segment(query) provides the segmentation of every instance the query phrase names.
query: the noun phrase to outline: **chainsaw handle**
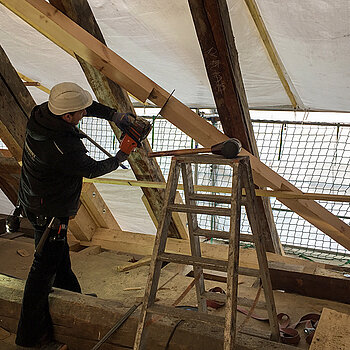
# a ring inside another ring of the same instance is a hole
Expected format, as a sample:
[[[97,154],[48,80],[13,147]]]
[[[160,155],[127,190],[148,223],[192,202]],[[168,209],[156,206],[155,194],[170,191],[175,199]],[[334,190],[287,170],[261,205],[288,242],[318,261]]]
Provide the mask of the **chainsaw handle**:
[[[198,148],[196,149],[188,149],[172,150],[166,151],[152,152],[148,153],[148,157],[152,157],[169,156],[178,156],[192,154],[206,153],[210,153],[211,152],[211,148]]]

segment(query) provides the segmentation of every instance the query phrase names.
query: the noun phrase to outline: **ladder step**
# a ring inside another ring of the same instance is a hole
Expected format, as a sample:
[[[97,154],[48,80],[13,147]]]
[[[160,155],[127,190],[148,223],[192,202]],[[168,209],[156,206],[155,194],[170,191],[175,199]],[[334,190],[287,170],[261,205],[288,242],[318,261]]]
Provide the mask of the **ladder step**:
[[[231,196],[217,195],[203,194],[197,193],[193,193],[195,194],[191,194],[189,197],[190,200],[203,201],[213,202],[218,203],[230,204],[231,202]],[[246,205],[246,197],[241,197],[241,205]]]
[[[194,236],[202,236],[208,238],[213,238],[226,239],[228,240],[230,236],[229,232],[225,231],[213,230],[204,229],[200,228],[196,228],[193,233]],[[242,234],[241,232],[240,237],[240,241],[249,242],[254,242],[253,236],[250,234]]]
[[[202,236],[208,238],[213,238],[226,239],[228,240],[230,236],[229,237],[229,232],[225,231],[212,230],[197,228],[193,231],[193,235],[196,236]]]
[[[196,206],[190,205],[176,204],[172,204],[167,206],[167,209],[171,211],[182,212],[200,214],[216,215],[221,216],[230,216],[231,214],[231,210],[227,208],[212,207],[206,206]]]
[[[158,256],[159,261],[172,262],[180,264],[197,266],[205,269],[217,271],[222,271],[226,272],[228,263],[227,261],[193,256],[179,254],[167,253],[163,253]],[[259,276],[259,271],[255,269],[239,267],[237,272],[242,275],[257,277]]]
[[[229,204],[231,203],[231,196],[217,195],[204,194],[194,193],[195,194],[191,194],[189,198],[191,200],[204,201]]]
[[[182,308],[178,308],[156,304],[155,304],[147,309],[148,312],[166,316],[172,316],[180,319],[187,320],[192,320],[211,324],[215,324],[223,326],[224,324],[224,317],[216,316],[217,315],[208,314],[197,311],[187,310]]]
[[[227,271],[228,262],[223,260],[219,260],[207,258],[191,256],[187,255],[179,254],[167,253],[163,253],[158,256],[159,260],[166,262],[172,262],[180,264],[188,265],[192,265],[216,271]]]

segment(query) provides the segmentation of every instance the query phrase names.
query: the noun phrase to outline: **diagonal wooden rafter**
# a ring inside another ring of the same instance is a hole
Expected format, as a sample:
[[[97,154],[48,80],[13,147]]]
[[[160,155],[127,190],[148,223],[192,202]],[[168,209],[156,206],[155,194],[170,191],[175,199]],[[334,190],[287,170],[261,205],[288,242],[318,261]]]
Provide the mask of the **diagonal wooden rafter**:
[[[34,86],[46,93],[48,94],[50,93],[50,89],[49,89],[40,83],[35,82],[35,81],[21,73],[17,71],[17,72],[20,77],[24,82],[26,86]],[[129,94],[129,96],[142,103],[141,101],[131,94]],[[146,102],[142,104],[145,106],[150,106],[150,104]],[[33,85],[27,84],[25,83],[33,83]]]
[[[50,39],[58,41],[69,50],[74,51],[110,78],[143,101],[148,99],[159,106],[163,106],[170,94],[85,31],[44,0],[0,0],[0,2]],[[173,96],[162,111],[163,116],[203,146],[208,147],[229,138],[197,115]],[[319,204],[311,200],[291,199],[280,199],[281,202],[346,248],[350,250],[350,227]],[[302,192],[247,151],[242,149],[241,155],[250,157],[255,183],[261,187],[269,187],[275,190],[289,191],[298,194]]]
[[[282,62],[275,47],[267,29],[263,20],[257,4],[255,0],[244,0],[253,19],[265,47],[268,53],[270,59],[279,78],[292,105],[295,110],[301,109],[305,109],[305,107]]]

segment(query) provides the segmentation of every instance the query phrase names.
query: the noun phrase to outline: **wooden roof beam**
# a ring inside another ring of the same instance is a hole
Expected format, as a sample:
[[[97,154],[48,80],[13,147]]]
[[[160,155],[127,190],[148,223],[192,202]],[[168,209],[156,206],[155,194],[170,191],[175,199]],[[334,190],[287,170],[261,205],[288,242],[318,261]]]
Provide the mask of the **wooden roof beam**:
[[[226,0],[207,1],[203,0],[189,0],[190,8],[198,39],[201,49],[207,73],[217,108],[219,118],[225,134],[229,137],[234,137],[240,140],[244,148],[259,159],[259,154],[255,138],[246,96],[233,34],[232,27],[229,16]],[[265,198],[259,197],[257,201],[256,209],[266,250],[272,252],[283,254],[283,249],[280,242],[273,216],[270,202]]]
[[[69,47],[103,73],[142,100],[149,99],[160,107],[166,102],[170,94],[129,64],[107,47],[81,28],[44,0],[0,0],[7,7],[49,38],[54,37]],[[162,110],[161,115],[198,142],[205,147],[210,147],[214,144],[227,140],[229,138],[204,120],[174,97],[171,97],[166,105]],[[316,202],[310,200],[292,199],[280,199],[281,202],[346,248],[350,250],[350,227]],[[240,155],[250,157],[255,183],[261,187],[270,187],[274,190],[290,191],[298,194],[302,192],[247,151],[243,149]]]
[[[48,94],[50,93],[50,89],[49,89],[38,82],[36,82],[30,78],[21,73],[17,71],[18,74],[23,81],[25,86],[34,86],[46,93]],[[145,106],[149,106],[153,107],[153,105],[151,105],[147,102],[144,103],[142,102],[136,97],[131,94],[128,93],[129,96],[136,100],[140,102]],[[74,58],[76,57],[74,56],[73,56]]]

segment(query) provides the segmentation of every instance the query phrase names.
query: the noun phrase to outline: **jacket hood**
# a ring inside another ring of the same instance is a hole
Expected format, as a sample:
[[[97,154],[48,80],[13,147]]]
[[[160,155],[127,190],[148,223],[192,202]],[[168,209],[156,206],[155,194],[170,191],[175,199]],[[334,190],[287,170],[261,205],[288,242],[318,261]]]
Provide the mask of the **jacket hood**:
[[[31,116],[28,122],[27,129],[29,136],[38,141],[44,141],[50,139],[56,139],[62,137],[73,136],[80,137],[78,129],[74,126],[70,124],[59,118],[50,112],[48,108],[48,101],[42,104],[34,107],[32,111]]]

